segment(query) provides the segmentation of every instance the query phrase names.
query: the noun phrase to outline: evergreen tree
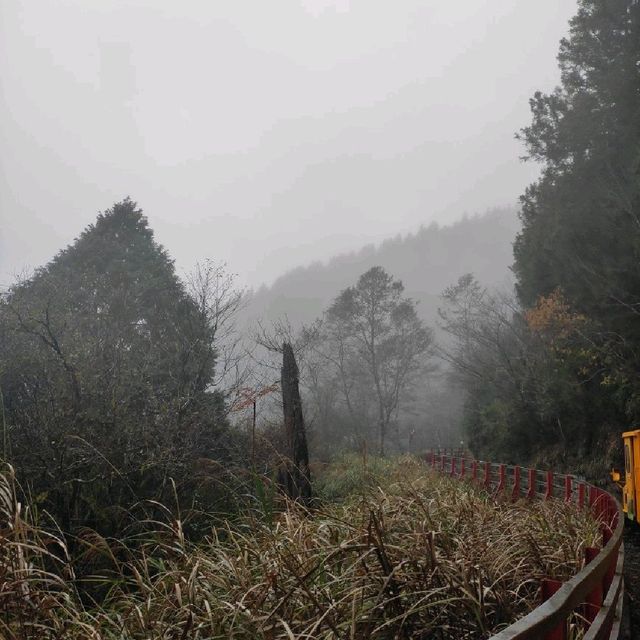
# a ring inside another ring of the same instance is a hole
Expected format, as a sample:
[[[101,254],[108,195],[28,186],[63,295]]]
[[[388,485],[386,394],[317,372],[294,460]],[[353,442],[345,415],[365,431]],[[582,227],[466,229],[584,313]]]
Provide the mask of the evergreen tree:
[[[214,374],[215,355],[210,327],[198,306],[186,293],[165,250],[156,243],[146,218],[133,202],[127,199],[104,213],[69,246],[27,280],[12,287],[0,310],[3,339],[0,349],[0,382],[4,397],[10,449],[6,454],[37,496],[70,528],[75,524],[104,524],[115,516],[107,507],[124,507],[144,497],[168,498],[171,476],[182,482],[195,459],[218,455],[218,441],[224,422],[220,397],[208,389]]]
[[[539,295],[547,295],[560,286],[583,311],[610,315],[612,305],[623,316],[640,300],[640,272],[637,267],[640,245],[640,102],[640,4],[627,0],[581,0],[578,14],[571,20],[571,38],[562,41],[559,57],[563,86],[548,96],[537,92],[531,102],[533,123],[521,133],[531,158],[543,163],[543,177],[523,195],[523,228],[515,247],[515,266],[520,296],[525,304],[532,305]]]
[[[640,418],[640,359],[636,356],[640,341],[640,83],[640,3],[634,0],[580,0],[578,14],[572,19],[569,39],[562,40],[559,57],[563,85],[548,96],[538,92],[531,101],[533,123],[521,133],[531,158],[543,163],[542,178],[528,189],[522,200],[522,231],[515,244],[515,267],[520,298],[526,307],[534,306],[540,296],[548,297],[559,289],[576,311],[590,318],[593,332],[586,338],[584,348],[596,350],[597,360],[587,377],[607,388],[595,392],[608,394],[627,411],[627,421]]]
[[[628,0],[579,0],[579,10],[571,22],[569,37],[561,42],[559,57],[562,85],[550,94],[536,93],[531,101],[532,123],[520,133],[530,158],[543,164],[541,178],[522,196],[522,228],[514,247],[519,303],[486,293],[469,276],[445,292],[444,328],[454,339],[448,356],[466,393],[466,423],[474,453],[537,464],[552,461],[583,472],[606,472],[608,446],[612,440],[617,444],[620,430],[640,417],[640,262],[640,3]]]

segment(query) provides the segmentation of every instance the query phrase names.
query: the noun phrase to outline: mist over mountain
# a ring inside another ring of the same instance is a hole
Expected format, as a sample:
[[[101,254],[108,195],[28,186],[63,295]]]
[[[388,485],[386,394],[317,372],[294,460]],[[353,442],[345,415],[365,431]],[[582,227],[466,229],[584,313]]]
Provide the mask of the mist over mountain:
[[[513,259],[512,244],[520,225],[515,207],[491,209],[483,214],[464,217],[451,225],[443,226],[434,223],[411,234],[390,238],[377,245],[368,244],[358,251],[335,256],[324,262],[316,262],[290,270],[277,279],[271,286],[263,286],[251,295],[247,312],[250,317],[270,321],[287,316],[292,325],[310,322],[317,318],[341,290],[355,283],[360,275],[373,266],[378,265],[403,282],[406,294],[419,302],[418,309],[422,318],[430,324],[435,324],[440,295],[446,287],[456,282],[461,275],[472,272],[484,286],[508,286],[512,280],[510,269]]]

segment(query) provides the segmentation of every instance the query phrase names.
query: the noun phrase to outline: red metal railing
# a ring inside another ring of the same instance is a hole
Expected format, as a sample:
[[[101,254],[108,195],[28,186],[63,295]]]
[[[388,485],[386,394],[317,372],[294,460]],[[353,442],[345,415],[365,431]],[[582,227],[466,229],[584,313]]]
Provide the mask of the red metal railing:
[[[542,580],[540,585],[541,605],[490,639],[495,640],[567,640],[570,615],[575,612],[580,613],[586,627],[584,640],[617,640],[619,636],[623,597],[623,567],[624,551],[622,540],[624,521],[618,501],[609,493],[574,476],[466,458],[463,452],[441,453],[432,452],[426,455],[426,461],[432,468],[457,478],[478,484],[494,494],[515,500],[519,498],[560,499],[577,504],[581,508],[590,508],[601,523],[602,533],[602,548],[586,548],[583,568],[569,580],[563,583],[548,579]]]

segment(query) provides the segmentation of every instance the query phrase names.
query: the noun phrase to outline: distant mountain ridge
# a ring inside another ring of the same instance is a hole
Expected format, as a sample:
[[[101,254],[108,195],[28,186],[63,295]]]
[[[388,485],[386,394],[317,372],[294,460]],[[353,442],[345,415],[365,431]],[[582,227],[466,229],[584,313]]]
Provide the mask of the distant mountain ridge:
[[[335,256],[324,263],[317,262],[295,268],[282,275],[270,287],[262,286],[251,295],[247,313],[251,318],[261,318],[268,321],[287,316],[292,324],[308,323],[319,317],[341,290],[355,283],[360,275],[374,265],[380,265],[405,285],[405,294],[419,302],[419,313],[426,322],[434,325],[442,291],[464,274],[472,272],[484,286],[507,286],[511,283],[512,243],[520,227],[516,207],[492,209],[481,215],[466,216],[451,225],[441,226],[434,223],[411,234],[387,239],[377,246],[367,245],[358,251]]]

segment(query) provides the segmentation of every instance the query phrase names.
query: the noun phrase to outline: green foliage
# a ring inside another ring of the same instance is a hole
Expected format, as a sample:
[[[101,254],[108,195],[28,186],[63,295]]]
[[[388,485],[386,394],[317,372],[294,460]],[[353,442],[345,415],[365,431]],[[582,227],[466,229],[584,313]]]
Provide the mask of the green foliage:
[[[273,478],[269,479],[254,472],[252,475],[253,477],[254,491],[253,495],[261,518],[269,526],[273,526],[277,509],[278,496],[277,491],[277,484]]]
[[[572,312],[560,293],[541,300],[534,309],[524,310],[514,297],[487,292],[470,276],[466,276],[445,292],[441,312],[442,327],[452,338],[451,346],[441,353],[453,366],[452,382],[465,391],[465,427],[468,445],[477,456],[523,463],[550,464],[549,452],[554,451],[553,464],[572,468],[599,442],[604,412],[611,421],[616,415],[604,401],[598,372],[601,366],[599,354],[586,342],[592,326],[586,317]]]
[[[223,399],[209,388],[214,373],[215,355],[212,330],[200,308],[186,292],[165,250],[155,242],[146,218],[131,200],[125,200],[102,214],[75,241],[30,278],[13,286],[0,307],[0,386],[3,392],[10,447],[9,457],[33,493],[45,496],[43,503],[59,520],[65,530],[88,524],[108,532],[117,531],[128,506],[144,498],[169,499],[172,492],[170,478],[176,478],[188,507],[193,496],[204,494],[195,464],[198,459],[223,455],[220,439],[225,427]]]
[[[449,309],[444,328],[456,338],[452,359],[460,382],[467,392],[466,423],[472,448],[478,453],[530,462],[537,459],[576,468],[586,459],[601,458],[608,450],[609,437],[640,419],[640,322],[640,222],[640,4],[627,0],[580,0],[577,14],[571,22],[569,37],[561,42],[559,57],[562,85],[550,94],[536,93],[530,102],[533,122],[520,133],[530,158],[543,164],[541,178],[522,196],[522,229],[514,245],[518,300],[506,304],[469,282],[462,282],[445,296]]]
[[[389,482],[392,475],[392,471],[397,470],[397,460],[375,456],[365,456],[352,453],[348,453],[340,456],[329,464],[316,478],[314,488],[319,499],[332,502],[343,500],[350,496],[368,493],[375,487]]]
[[[640,4],[626,0],[580,0],[578,14],[572,19],[570,37],[562,42],[559,57],[563,86],[548,96],[538,92],[531,101],[533,123],[521,132],[531,158],[543,163],[543,176],[522,196],[522,231],[515,244],[515,267],[520,298],[527,307],[560,288],[574,309],[589,316],[593,328],[584,346],[597,349],[601,366],[600,379],[607,388],[600,390],[616,406],[627,412],[627,422],[640,419],[640,364],[636,353],[640,340],[638,313],[640,309],[640,140]]]

